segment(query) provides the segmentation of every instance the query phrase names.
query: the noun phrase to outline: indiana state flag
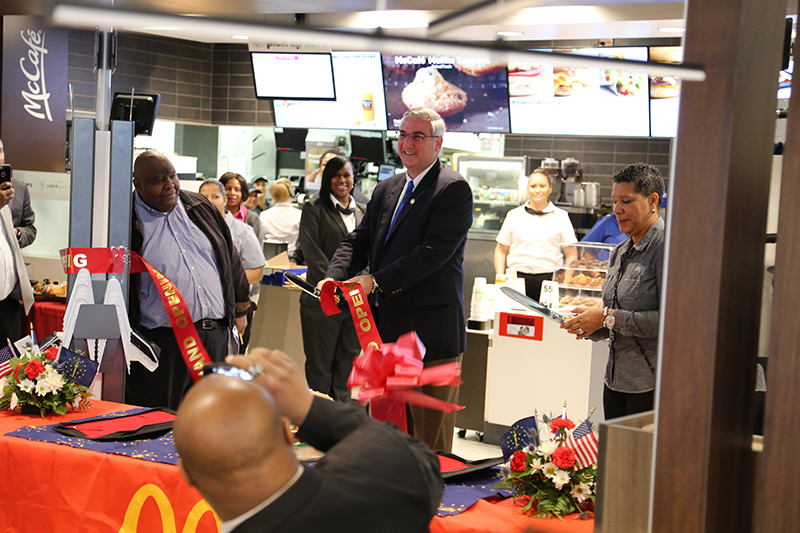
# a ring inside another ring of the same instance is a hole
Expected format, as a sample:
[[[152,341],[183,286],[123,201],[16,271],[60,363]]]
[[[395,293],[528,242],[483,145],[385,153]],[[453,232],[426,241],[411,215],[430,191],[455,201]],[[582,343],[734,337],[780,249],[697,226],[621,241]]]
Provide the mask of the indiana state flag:
[[[520,450],[531,444],[538,445],[538,439],[537,422],[535,416],[531,416],[520,420],[514,423],[508,431],[501,436],[500,443],[503,454],[503,458],[506,462],[512,456],[515,451]]]
[[[98,370],[98,363],[91,360],[67,349],[62,345],[55,365],[58,371],[66,378],[80,385],[88,387],[90,386]]]

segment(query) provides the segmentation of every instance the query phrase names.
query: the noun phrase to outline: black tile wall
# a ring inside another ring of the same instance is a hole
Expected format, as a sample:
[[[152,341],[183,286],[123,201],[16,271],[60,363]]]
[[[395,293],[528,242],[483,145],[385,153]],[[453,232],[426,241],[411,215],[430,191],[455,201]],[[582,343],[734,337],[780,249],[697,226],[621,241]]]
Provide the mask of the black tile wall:
[[[612,175],[628,164],[641,161],[655,165],[666,179],[669,175],[669,163],[671,139],[555,136],[505,135],[504,156],[528,156],[537,164],[543,159],[548,157],[560,160],[571,157],[580,161],[583,172],[583,181],[599,182],[602,202],[609,202],[612,188]]]
[[[161,94],[159,117],[164,119],[204,124],[274,126],[274,117],[271,100],[256,99],[247,44],[210,44],[157,37],[120,34],[118,46],[118,66],[112,77],[112,92],[130,92],[132,85],[138,92],[155,92]],[[505,156],[527,155],[537,161],[549,157],[561,160],[569,156],[581,161],[585,181],[595,181],[601,183],[601,196],[606,201],[610,198],[612,174],[627,164],[641,160],[654,164],[667,176],[669,169],[670,139],[586,137],[563,136],[505,135]],[[70,29],[68,77],[73,86],[76,110],[94,111],[95,77],[93,69],[94,32]],[[561,47],[594,46],[594,41],[558,42]],[[548,48],[556,45],[552,42],[534,42],[528,48]],[[629,43],[615,42],[619,46]],[[656,44],[665,45],[661,39]]]

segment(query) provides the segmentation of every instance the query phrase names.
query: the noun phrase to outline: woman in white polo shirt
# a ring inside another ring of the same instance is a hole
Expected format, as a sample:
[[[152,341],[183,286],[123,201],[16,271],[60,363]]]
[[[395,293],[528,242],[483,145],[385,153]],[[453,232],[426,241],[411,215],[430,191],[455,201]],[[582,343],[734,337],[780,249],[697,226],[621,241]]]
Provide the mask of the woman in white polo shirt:
[[[561,252],[558,246],[577,242],[573,227],[566,211],[554,206],[548,199],[553,189],[549,178],[541,169],[537,169],[530,175],[527,189],[529,200],[526,204],[509,211],[496,238],[497,243],[494,254],[494,263],[496,274],[504,274],[507,268],[516,270],[519,276],[525,278],[526,294],[532,298],[539,300],[541,282],[552,279]],[[577,259],[577,250],[574,246],[564,248],[566,265]]]

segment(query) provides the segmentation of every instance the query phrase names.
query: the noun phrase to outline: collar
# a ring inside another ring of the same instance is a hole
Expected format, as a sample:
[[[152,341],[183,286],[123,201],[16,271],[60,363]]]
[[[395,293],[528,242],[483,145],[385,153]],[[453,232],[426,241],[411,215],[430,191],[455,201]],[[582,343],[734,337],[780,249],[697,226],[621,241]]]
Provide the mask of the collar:
[[[182,200],[179,193],[177,203],[170,211],[166,212],[162,212],[155,209],[151,207],[143,201],[138,193],[138,191],[134,191],[134,203],[136,207],[146,210],[150,214],[154,216],[168,216],[177,206],[182,204]]]
[[[334,207],[338,205],[345,209],[349,209],[354,210],[355,208],[355,201],[352,195],[349,196],[349,202],[348,207],[346,207],[339,202],[338,198],[337,198],[332,194],[330,194],[330,198],[332,203]]]
[[[229,533],[235,530],[241,524],[270,505],[279,498],[295,484],[303,473],[303,466],[298,464],[298,469],[294,476],[281,488],[259,505],[243,514],[228,521],[219,523],[220,533]]]
[[[548,202],[547,206],[540,212],[530,213],[538,215],[539,213],[546,214],[554,211],[555,207],[552,202]],[[524,205],[526,212],[531,212],[528,210],[536,211],[532,206],[529,199]]]
[[[658,217],[651,227],[648,230],[644,237],[636,244],[631,247],[635,248],[637,251],[641,251],[645,249],[655,237],[658,232],[663,232],[665,224],[663,219],[659,216]]]
[[[410,177],[406,171],[406,178],[404,188],[410,180],[414,182],[414,190],[418,187],[423,178],[426,176],[433,166],[439,162],[438,157],[433,163],[421,172],[417,177],[413,178]]]
[[[240,207],[237,213],[234,214],[234,218],[238,219],[236,220],[244,221],[248,212],[247,208],[242,204],[240,204]]]

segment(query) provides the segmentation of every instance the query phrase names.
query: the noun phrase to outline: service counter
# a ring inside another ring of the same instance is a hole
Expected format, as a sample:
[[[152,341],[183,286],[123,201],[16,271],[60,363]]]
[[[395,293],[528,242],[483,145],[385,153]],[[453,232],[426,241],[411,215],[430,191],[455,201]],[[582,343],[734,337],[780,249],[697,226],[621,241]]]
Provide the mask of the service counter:
[[[564,402],[567,401],[567,415],[574,420],[582,420],[588,416],[592,408],[597,408],[591,419],[597,423],[603,421],[602,399],[603,379],[608,353],[607,343],[579,340],[560,329],[558,323],[533,312],[508,306],[504,311],[496,312],[487,361],[485,387],[484,433],[486,442],[497,444],[501,435],[515,422],[536,412],[554,416],[562,414]]]

